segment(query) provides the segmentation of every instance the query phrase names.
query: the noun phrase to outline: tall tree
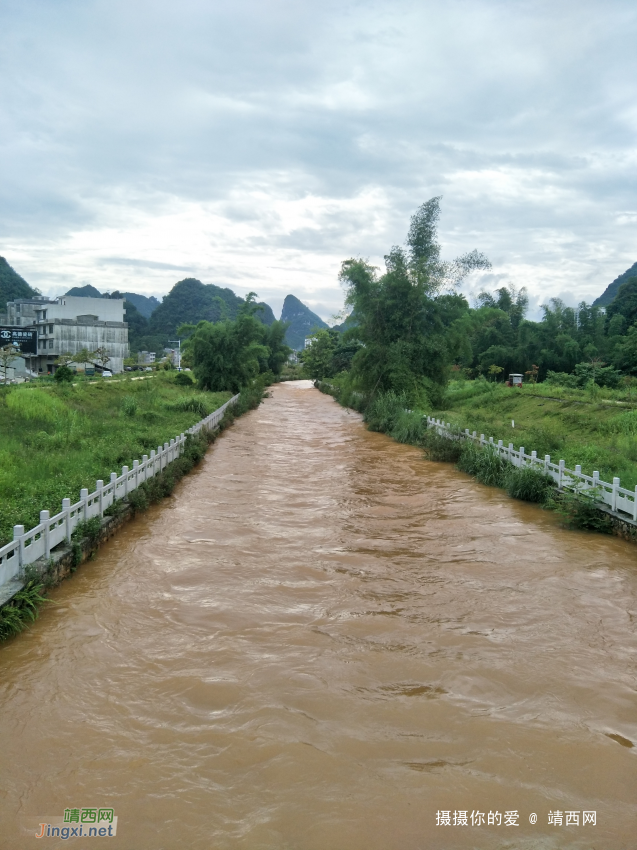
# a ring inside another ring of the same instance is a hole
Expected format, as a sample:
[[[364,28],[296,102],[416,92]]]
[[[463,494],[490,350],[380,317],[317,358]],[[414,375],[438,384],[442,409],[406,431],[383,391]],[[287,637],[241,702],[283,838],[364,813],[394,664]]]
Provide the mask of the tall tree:
[[[356,383],[367,394],[391,391],[404,393],[412,405],[424,405],[438,398],[446,382],[450,354],[445,341],[445,315],[449,305],[438,298],[444,288],[453,289],[469,272],[491,267],[485,256],[474,251],[450,262],[440,260],[440,246],[437,240],[437,224],[440,213],[440,198],[434,198],[421,206],[411,220],[405,248],[393,247],[385,258],[386,272],[379,276],[377,269],[361,259],[349,259],[342,264],[340,279],[346,290],[346,303],[356,315],[357,324],[344,335],[359,340],[362,346],[352,360],[352,374]]]

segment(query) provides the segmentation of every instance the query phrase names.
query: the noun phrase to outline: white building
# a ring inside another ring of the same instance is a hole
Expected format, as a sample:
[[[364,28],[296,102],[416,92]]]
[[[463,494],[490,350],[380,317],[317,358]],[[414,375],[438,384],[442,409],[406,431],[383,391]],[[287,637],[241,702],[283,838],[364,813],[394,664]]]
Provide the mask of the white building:
[[[54,373],[55,367],[54,362],[59,355],[67,353],[75,354],[85,348],[92,352],[99,348],[105,349],[110,358],[105,367],[115,373],[123,371],[123,360],[129,355],[128,336],[128,326],[125,320],[124,299],[107,299],[72,296],[62,296],[55,299],[40,298],[22,299],[8,303],[6,316],[0,316],[0,325],[6,317],[6,324],[36,327],[38,334],[38,351],[36,356],[25,356],[31,371],[39,374]]]

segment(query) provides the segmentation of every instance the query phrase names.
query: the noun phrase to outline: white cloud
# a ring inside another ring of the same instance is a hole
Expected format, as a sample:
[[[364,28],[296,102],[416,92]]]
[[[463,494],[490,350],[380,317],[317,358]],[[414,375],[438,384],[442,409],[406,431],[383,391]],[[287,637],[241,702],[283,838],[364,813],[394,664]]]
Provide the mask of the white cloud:
[[[392,244],[403,242],[410,216],[421,202],[442,193],[441,242],[448,258],[477,247],[489,255],[498,280],[526,286],[538,303],[560,291],[592,301],[614,277],[634,262],[637,59],[634,52],[637,10],[632,2],[589,0],[560,3],[488,0],[300,2],[237,0],[233,3],[101,0],[25,0],[0,7],[3,48],[0,64],[0,251],[31,283],[53,293],[87,281],[102,289],[129,289],[160,295],[185,275],[228,286],[242,293],[253,290],[276,306],[290,290],[328,319],[343,303],[336,276],[342,259],[358,254],[378,263]]]

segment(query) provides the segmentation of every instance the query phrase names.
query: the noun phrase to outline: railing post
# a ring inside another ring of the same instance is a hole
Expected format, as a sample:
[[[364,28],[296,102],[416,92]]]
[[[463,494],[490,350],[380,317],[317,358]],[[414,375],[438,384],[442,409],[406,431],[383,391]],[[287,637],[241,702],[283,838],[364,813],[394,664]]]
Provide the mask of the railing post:
[[[71,539],[72,532],[70,520],[70,508],[71,502],[70,498],[66,498],[62,500],[62,509],[65,513],[65,534],[67,542],[70,543]]]
[[[577,464],[575,467],[575,474],[579,477],[581,477],[581,465]]]
[[[531,454],[531,467],[535,466],[534,465],[537,461],[537,453],[536,451],[532,451]]]
[[[129,466],[122,466],[122,476],[124,476],[124,497],[128,496],[128,480]]]
[[[636,484],[635,489],[634,501],[633,510],[633,521],[637,521],[637,486]]]
[[[50,514],[48,510],[41,510],[40,513],[40,524],[44,524],[44,530],[43,530],[45,550],[45,557],[47,561],[50,556],[50,528],[49,524]]]
[[[19,568],[22,569],[24,562],[24,525],[14,525],[13,530],[13,537],[14,541],[19,541],[18,554]]]
[[[562,482],[563,474],[565,466],[565,462],[562,458],[559,462],[558,481],[558,488],[561,489],[562,487]]]
[[[137,459],[133,461],[133,471],[135,476],[134,481],[134,490],[139,486],[139,462]]]
[[[80,492],[80,500],[83,504],[83,516],[84,520],[88,520],[88,489],[84,488]]]
[[[598,487],[599,485],[599,471],[593,471],[593,476],[592,474],[593,482],[593,487]]]
[[[519,454],[519,465],[521,468],[525,466],[525,460],[524,447],[520,445]]]
[[[550,456],[548,453],[544,458],[544,468],[548,473],[548,469],[550,462]]]
[[[100,517],[103,517],[103,491],[104,483],[102,479],[96,481],[96,489],[98,493],[99,507],[99,513]]]
[[[145,481],[148,477],[148,455],[144,454],[142,457],[143,475],[143,479],[141,480]]]
[[[620,478],[614,476],[613,480],[612,491],[612,510],[615,511],[617,510],[617,503],[618,491],[620,484]]]
[[[480,436],[480,444],[483,445],[484,445],[485,441],[485,436],[486,435],[482,434]]]
[[[113,486],[113,497],[112,504],[117,500],[117,485],[116,483],[118,478],[117,473],[113,472],[110,475],[110,482]]]

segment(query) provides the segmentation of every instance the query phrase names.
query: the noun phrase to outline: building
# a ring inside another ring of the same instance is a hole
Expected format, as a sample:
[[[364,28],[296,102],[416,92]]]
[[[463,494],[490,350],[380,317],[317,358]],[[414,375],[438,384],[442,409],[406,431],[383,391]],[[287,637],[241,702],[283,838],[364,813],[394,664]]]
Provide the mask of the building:
[[[138,365],[148,365],[154,363],[156,359],[156,353],[143,350],[138,352]]]
[[[32,373],[43,374],[55,372],[55,360],[62,354],[76,354],[83,349],[93,352],[97,349],[105,349],[110,359],[104,367],[114,372],[123,372],[123,360],[129,355],[128,332],[123,299],[107,299],[72,296],[61,296],[55,299],[40,297],[16,300],[7,304],[7,313],[0,317],[0,324],[4,323],[10,326],[33,327],[37,329],[37,355],[26,355],[27,366]],[[102,364],[96,361],[94,365],[102,369]]]

